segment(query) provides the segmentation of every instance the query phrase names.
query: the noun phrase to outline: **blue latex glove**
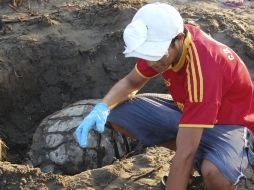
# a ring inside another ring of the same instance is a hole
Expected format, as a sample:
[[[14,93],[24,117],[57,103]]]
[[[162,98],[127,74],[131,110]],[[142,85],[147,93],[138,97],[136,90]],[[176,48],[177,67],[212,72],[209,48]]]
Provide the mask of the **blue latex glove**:
[[[101,133],[104,131],[105,127],[104,128],[106,121],[107,117],[109,114],[110,110],[108,106],[104,103],[98,103],[94,108],[84,119],[75,132],[77,142],[79,143],[80,147],[84,148],[86,147],[88,142],[87,141],[89,132],[91,129],[95,129],[97,131]]]

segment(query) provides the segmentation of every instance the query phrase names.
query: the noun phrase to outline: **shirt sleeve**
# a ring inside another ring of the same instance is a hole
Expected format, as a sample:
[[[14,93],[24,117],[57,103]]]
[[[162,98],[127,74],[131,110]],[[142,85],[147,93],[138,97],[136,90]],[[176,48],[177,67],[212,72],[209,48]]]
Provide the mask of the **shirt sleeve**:
[[[186,69],[186,86],[188,94],[185,100],[184,104],[183,113],[179,123],[179,127],[189,127],[212,128],[217,123],[218,115],[220,108],[222,98],[223,78],[223,74],[221,70],[215,62],[211,55],[207,53],[204,47],[199,47],[197,50],[196,46],[197,44],[192,43],[189,49],[189,63]],[[198,52],[198,50],[201,51],[203,52]]]
[[[214,124],[216,124],[217,116],[219,108],[220,103],[218,102],[205,102],[207,103],[201,102],[203,103],[188,103],[184,105],[183,115],[182,116],[179,123],[179,127],[189,127],[208,128],[213,128]]]
[[[152,68],[150,67],[149,66],[145,60],[141,59],[139,59],[135,66],[135,68],[139,75],[143,77],[144,78],[151,78],[157,76],[159,73]]]

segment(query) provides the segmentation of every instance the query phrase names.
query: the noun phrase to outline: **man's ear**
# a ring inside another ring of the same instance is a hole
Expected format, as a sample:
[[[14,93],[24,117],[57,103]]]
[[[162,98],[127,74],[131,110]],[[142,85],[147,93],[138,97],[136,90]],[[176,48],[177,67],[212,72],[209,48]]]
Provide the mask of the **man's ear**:
[[[177,35],[177,39],[183,41],[185,38],[185,34],[183,33],[181,33]]]

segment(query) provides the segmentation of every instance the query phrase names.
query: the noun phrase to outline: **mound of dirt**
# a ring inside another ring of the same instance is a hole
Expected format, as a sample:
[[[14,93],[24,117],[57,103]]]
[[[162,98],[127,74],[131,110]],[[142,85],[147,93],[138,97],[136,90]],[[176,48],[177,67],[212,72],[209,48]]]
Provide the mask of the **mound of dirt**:
[[[39,169],[35,169],[28,166],[24,166],[12,164],[5,162],[0,163],[0,171],[1,175],[0,180],[0,189],[29,189],[33,190],[42,189],[50,189],[54,190],[61,189],[84,189],[88,190],[97,189],[133,189],[131,190],[140,189],[164,189],[160,181],[161,177],[168,172],[169,164],[174,154],[174,153],[162,148],[149,148],[144,154],[136,155],[131,158],[117,161],[112,165],[106,166],[105,167],[80,173],[74,176],[64,176],[42,173]]]

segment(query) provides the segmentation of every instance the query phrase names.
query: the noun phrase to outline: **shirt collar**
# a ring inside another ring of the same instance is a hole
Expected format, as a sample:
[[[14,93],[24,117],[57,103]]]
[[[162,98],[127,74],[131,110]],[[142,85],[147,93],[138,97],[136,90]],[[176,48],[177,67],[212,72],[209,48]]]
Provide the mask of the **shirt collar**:
[[[191,35],[189,31],[187,31],[187,34],[185,40],[184,39],[183,51],[178,63],[174,66],[173,65],[172,69],[174,72],[178,72],[183,66],[185,62],[188,48],[191,42]]]

